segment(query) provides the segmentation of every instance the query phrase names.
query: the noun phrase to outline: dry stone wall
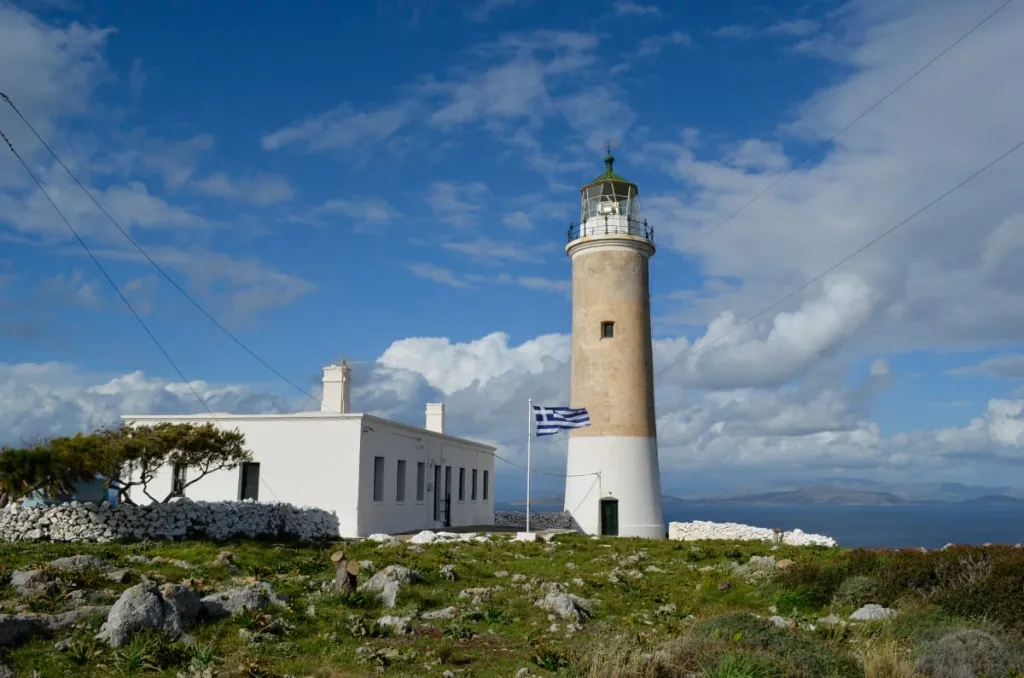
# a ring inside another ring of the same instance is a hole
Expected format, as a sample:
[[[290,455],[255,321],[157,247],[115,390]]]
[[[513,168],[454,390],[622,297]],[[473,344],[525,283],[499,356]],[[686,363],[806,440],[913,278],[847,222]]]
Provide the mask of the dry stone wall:
[[[194,502],[184,498],[168,503],[142,506],[98,504],[74,502],[50,506],[28,508],[13,504],[0,511],[0,541],[108,542],[118,540],[164,540],[203,537],[222,540],[234,537],[290,537],[304,539],[338,538],[339,522],[335,513],[316,508],[300,507],[282,503],[259,503],[251,501]]]
[[[576,528],[571,514],[567,512],[530,512],[530,526],[532,530],[553,529],[562,529],[571,530]],[[495,526],[518,527],[526,528],[526,511],[494,511],[494,522]]]

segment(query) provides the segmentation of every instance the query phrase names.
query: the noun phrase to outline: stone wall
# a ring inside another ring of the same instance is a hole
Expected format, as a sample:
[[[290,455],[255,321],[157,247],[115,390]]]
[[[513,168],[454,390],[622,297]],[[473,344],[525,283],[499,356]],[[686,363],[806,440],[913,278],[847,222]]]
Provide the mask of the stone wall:
[[[530,530],[557,529],[576,529],[571,514],[567,512],[530,512]],[[512,526],[525,528],[526,522],[526,511],[494,511],[494,525],[499,526]]]
[[[0,511],[0,541],[44,540],[70,542],[107,542],[117,540],[160,540],[202,537],[222,540],[234,537],[287,537],[303,539],[338,538],[339,525],[336,513],[314,508],[303,508],[281,503],[259,503],[250,501],[194,502],[187,499],[180,499],[169,503],[140,506],[122,504],[112,508],[108,503],[96,504],[74,502],[52,506],[25,508],[18,504],[12,504]]]

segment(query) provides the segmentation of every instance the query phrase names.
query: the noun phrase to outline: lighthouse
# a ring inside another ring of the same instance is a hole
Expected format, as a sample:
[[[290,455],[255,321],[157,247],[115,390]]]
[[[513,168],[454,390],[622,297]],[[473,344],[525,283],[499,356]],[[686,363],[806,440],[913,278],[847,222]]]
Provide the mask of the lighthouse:
[[[605,171],[581,189],[581,222],[570,226],[566,251],[572,267],[571,407],[586,407],[592,425],[572,430],[569,435],[564,508],[586,534],[656,538],[666,538],[661,499],[655,412],[649,278],[649,262],[655,251],[652,228],[641,217],[637,185],[614,172],[614,159],[609,146],[605,159]]]

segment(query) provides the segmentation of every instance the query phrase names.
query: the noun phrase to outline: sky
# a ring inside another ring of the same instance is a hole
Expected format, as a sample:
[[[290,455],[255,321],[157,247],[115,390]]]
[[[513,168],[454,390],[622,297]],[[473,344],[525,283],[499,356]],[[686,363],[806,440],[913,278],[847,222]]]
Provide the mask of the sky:
[[[801,483],[824,477],[956,481],[1017,487],[1024,464],[1024,149],[1002,156],[1024,140],[1024,91],[1017,85],[1024,54],[1024,2],[1014,2],[949,48],[1006,0],[846,0],[670,2],[615,0],[379,0],[374,3],[78,3],[71,0],[0,1],[0,87],[74,175],[147,256],[140,254],[10,108],[0,102],[0,126],[131,307],[130,311],[15,157],[0,146],[0,445],[116,424],[121,414],[203,412],[195,391],[217,412],[251,413],[318,409],[320,368],[343,357],[355,366],[353,408],[421,426],[425,402],[446,402],[449,432],[497,445],[497,498],[523,496],[527,403],[568,405],[571,307],[566,231],[579,214],[579,188],[602,171],[603,144],[613,142],[617,171],[639,185],[642,216],[656,229],[651,281],[658,431],[664,492],[691,496],[740,485]],[[562,436],[535,444],[536,492],[558,492],[566,458]]]

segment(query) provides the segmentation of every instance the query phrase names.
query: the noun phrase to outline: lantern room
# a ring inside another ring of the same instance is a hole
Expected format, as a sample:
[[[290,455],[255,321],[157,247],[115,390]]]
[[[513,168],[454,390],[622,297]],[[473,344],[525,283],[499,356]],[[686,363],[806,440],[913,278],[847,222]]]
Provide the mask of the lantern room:
[[[641,220],[640,214],[637,185],[614,172],[614,159],[609,148],[604,159],[606,169],[603,173],[581,189],[581,210],[580,223],[570,228],[569,241],[582,237],[602,235],[631,235],[651,239],[651,234],[646,222]]]

